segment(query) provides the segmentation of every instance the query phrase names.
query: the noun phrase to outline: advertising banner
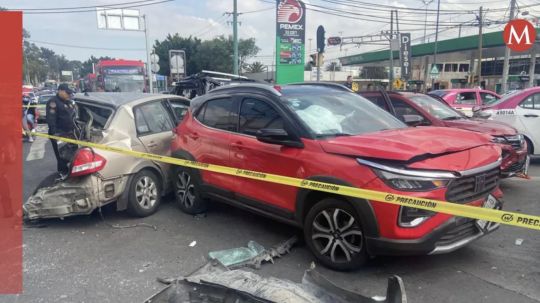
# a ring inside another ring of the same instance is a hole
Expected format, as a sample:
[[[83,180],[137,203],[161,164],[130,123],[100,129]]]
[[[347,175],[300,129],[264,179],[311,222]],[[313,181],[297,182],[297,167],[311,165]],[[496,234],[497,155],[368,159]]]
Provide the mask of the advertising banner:
[[[276,83],[302,82],[304,80],[305,46],[305,28],[306,12],[305,5],[302,1],[296,0],[277,0],[276,9],[276,48],[277,52],[276,57]]]

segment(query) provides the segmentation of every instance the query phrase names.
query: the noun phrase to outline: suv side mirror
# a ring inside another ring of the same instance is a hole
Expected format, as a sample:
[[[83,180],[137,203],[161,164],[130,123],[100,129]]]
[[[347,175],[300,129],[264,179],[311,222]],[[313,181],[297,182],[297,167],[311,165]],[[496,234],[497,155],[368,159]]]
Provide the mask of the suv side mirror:
[[[403,120],[407,125],[412,126],[416,126],[421,125],[424,121],[425,120],[422,116],[418,115],[403,115]]]
[[[257,140],[265,143],[274,144],[292,147],[303,148],[304,146],[302,142],[295,140],[283,129],[261,129],[256,132],[256,136]]]

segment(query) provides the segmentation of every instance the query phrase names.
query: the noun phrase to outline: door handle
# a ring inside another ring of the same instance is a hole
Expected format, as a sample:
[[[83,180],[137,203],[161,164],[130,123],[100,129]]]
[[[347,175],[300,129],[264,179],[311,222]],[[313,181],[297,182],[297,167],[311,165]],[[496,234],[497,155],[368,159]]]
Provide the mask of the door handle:
[[[148,147],[152,148],[157,146],[158,144],[152,141],[151,143],[150,141],[147,145],[147,147]]]
[[[540,117],[538,115],[534,114],[525,114],[524,117],[528,117],[528,118],[532,117],[535,118]]]
[[[197,140],[199,137],[198,133],[192,133],[188,134],[188,136],[189,137],[194,140]]]
[[[242,150],[244,147],[242,142],[240,141],[238,141],[234,143],[231,143],[231,147],[235,148],[239,150]]]

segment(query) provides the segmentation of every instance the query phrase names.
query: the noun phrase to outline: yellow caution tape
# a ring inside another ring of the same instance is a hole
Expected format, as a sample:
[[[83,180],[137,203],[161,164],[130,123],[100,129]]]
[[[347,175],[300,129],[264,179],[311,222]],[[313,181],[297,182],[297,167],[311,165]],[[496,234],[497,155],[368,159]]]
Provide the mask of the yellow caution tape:
[[[125,149],[94,143],[40,133],[33,134],[42,137],[102,150],[114,152],[135,157],[203,170],[274,183],[315,190],[374,201],[427,210],[435,212],[504,224],[531,229],[540,230],[540,216],[528,215],[520,213],[460,204],[445,201],[428,199],[409,196],[392,193],[388,193],[340,185],[272,174],[217,165],[198,162]]]

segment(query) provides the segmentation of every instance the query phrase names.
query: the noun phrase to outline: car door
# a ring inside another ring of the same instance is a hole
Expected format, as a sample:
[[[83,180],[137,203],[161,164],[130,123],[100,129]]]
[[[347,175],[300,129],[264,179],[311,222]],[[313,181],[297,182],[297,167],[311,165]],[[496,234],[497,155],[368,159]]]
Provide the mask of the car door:
[[[415,115],[420,116],[423,120],[418,123],[418,125],[431,125],[432,123],[428,117],[423,114],[413,106],[409,104],[405,101],[401,99],[396,96],[389,95],[390,101],[395,112],[395,117],[399,119],[404,122],[405,122],[404,116],[409,115]]]
[[[482,92],[484,91],[480,92],[479,92],[481,103],[480,105],[484,106],[488,106],[496,102],[501,98],[496,95],[488,92]]]
[[[134,113],[137,136],[142,143],[146,151],[149,153],[170,156],[170,145],[173,138],[173,122],[165,104],[166,100],[156,100],[139,105],[133,108]],[[169,164],[161,162],[156,162],[161,168],[163,172],[167,172]]]
[[[466,115],[470,117],[472,117],[472,108],[478,105],[479,95],[478,97],[477,91],[463,91],[456,94],[456,98],[453,105],[454,108],[461,111],[462,112]]]
[[[194,113],[193,124],[186,129],[188,133],[182,134],[188,141],[187,145],[193,146],[189,151],[195,158],[199,162],[224,166],[232,166],[230,162],[230,143],[231,133],[236,129],[235,120],[237,112],[237,103],[229,96],[217,96],[207,101]],[[204,183],[211,186],[215,189],[220,189],[222,194],[228,195],[232,196],[236,187],[236,177],[224,174],[207,171],[201,171],[201,175]]]
[[[167,104],[171,114],[173,117],[173,119],[175,126],[179,124],[183,119],[189,109],[190,101],[187,99],[181,99],[171,98],[170,100],[169,98]]]
[[[529,137],[533,141],[533,145],[535,148],[535,154],[539,154],[540,152],[540,93],[536,93],[531,95],[526,98],[516,107],[515,111],[518,118],[523,126],[523,133]]]
[[[285,129],[289,134],[293,133],[288,126],[283,112],[273,105],[270,100],[258,96],[246,97],[241,99],[238,121],[238,130],[231,138],[231,162],[235,167],[247,170],[297,177],[304,177],[300,175],[304,170],[299,156],[304,149],[260,142],[256,139],[256,132],[261,129]],[[242,203],[256,203],[259,208],[262,204],[265,209],[278,214],[289,213],[293,211],[297,192],[297,188],[278,184],[238,177],[236,193]]]

